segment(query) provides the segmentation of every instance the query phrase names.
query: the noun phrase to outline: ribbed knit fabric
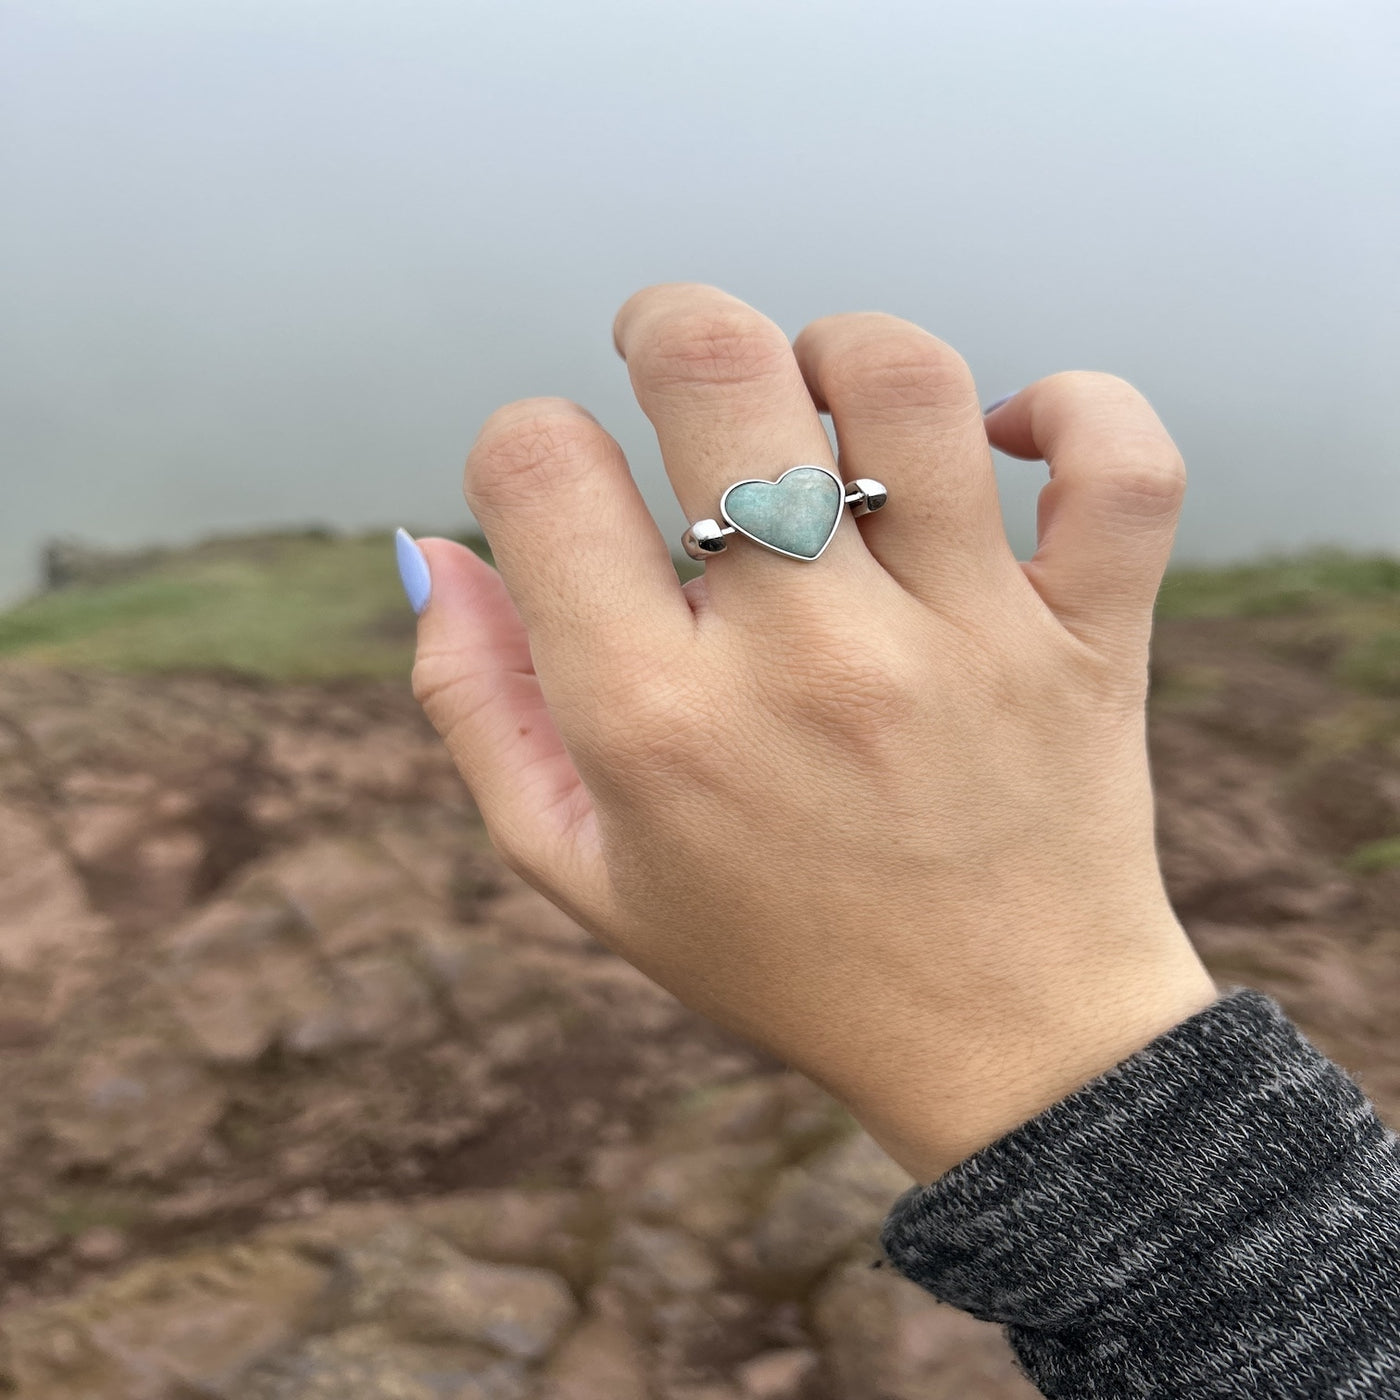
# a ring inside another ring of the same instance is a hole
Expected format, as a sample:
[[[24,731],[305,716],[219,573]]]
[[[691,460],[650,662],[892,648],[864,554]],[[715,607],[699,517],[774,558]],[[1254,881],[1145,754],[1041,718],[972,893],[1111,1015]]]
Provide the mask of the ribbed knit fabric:
[[[1269,997],[1239,990],[1187,1020],[1108,1073],[965,1161],[937,1181],[901,1195],[886,1220],[881,1240],[892,1266],[931,1293],[979,1317],[1002,1322],[1027,1375],[1052,1400],[1181,1400],[1328,1397],[1400,1400],[1400,1146],[1353,1082],[1304,1038]]]

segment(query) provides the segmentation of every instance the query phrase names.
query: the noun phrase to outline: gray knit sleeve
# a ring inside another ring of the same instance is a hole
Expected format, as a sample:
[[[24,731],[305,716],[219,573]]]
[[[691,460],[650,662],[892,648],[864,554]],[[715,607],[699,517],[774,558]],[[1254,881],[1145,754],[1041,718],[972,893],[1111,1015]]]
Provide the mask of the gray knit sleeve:
[[[1207,1397],[1344,1397],[1348,1400],[1400,1397],[1400,1146],[1353,1082],[1304,1038],[1269,997],[1239,990],[1179,1025],[1127,1061],[954,1168],[933,1184],[906,1191],[888,1215],[881,1240],[892,1266],[935,1296],[983,1318],[1003,1323],[1026,1373],[1053,1400],[1203,1400]]]

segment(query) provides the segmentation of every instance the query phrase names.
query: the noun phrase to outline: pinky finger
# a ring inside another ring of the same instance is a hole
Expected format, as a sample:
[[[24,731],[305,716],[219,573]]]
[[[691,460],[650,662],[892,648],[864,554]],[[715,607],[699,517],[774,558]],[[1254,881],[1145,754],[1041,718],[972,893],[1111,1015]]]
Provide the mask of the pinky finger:
[[[1051,475],[1039,498],[1037,551],[1024,568],[1029,579],[1064,626],[1089,645],[1106,650],[1128,649],[1136,655],[1145,647],[1152,622],[1152,607],[1171,549],[1186,478],[1180,454],[1144,396],[1122,380],[1107,374],[1076,372],[1052,375],[987,411],[986,430],[991,445],[1013,456],[1045,459]]]

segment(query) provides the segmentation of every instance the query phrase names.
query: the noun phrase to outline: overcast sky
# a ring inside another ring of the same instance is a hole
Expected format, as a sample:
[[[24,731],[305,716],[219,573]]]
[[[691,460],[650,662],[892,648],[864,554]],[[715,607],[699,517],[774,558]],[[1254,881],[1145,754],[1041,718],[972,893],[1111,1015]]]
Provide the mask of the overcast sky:
[[[673,538],[684,525],[607,334],[614,309],[635,288],[660,279],[711,280],[752,301],[794,334],[814,315],[875,307],[914,318],[963,350],[988,400],[1059,367],[1111,368],[1142,386],[1182,444],[1193,474],[1178,558],[1227,558],[1324,541],[1400,549],[1396,392],[1400,358],[1400,8],[1388,3],[1006,2],[711,0],[692,2],[345,0],[0,0],[0,596],[29,584],[38,540],[60,533],[120,544],[281,522],[450,528],[464,523],[459,464],[481,418],[502,400],[558,392],[588,404],[621,439],[651,505]],[[1041,467],[1007,463],[1001,470],[1012,539],[1025,550]]]

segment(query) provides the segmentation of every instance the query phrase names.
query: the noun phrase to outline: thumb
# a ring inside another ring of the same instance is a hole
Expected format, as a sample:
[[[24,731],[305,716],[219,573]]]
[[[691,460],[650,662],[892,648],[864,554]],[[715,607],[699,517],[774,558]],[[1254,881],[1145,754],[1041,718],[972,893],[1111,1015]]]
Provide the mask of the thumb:
[[[419,615],[417,649],[412,678],[414,695],[441,736],[476,801],[494,846],[508,865],[558,904],[557,892],[568,891],[569,912],[587,923],[581,904],[602,896],[604,876],[593,805],[549,713],[532,661],[527,633],[497,571],[465,546],[440,537],[416,541],[402,529],[395,535],[398,564],[407,595]]]

